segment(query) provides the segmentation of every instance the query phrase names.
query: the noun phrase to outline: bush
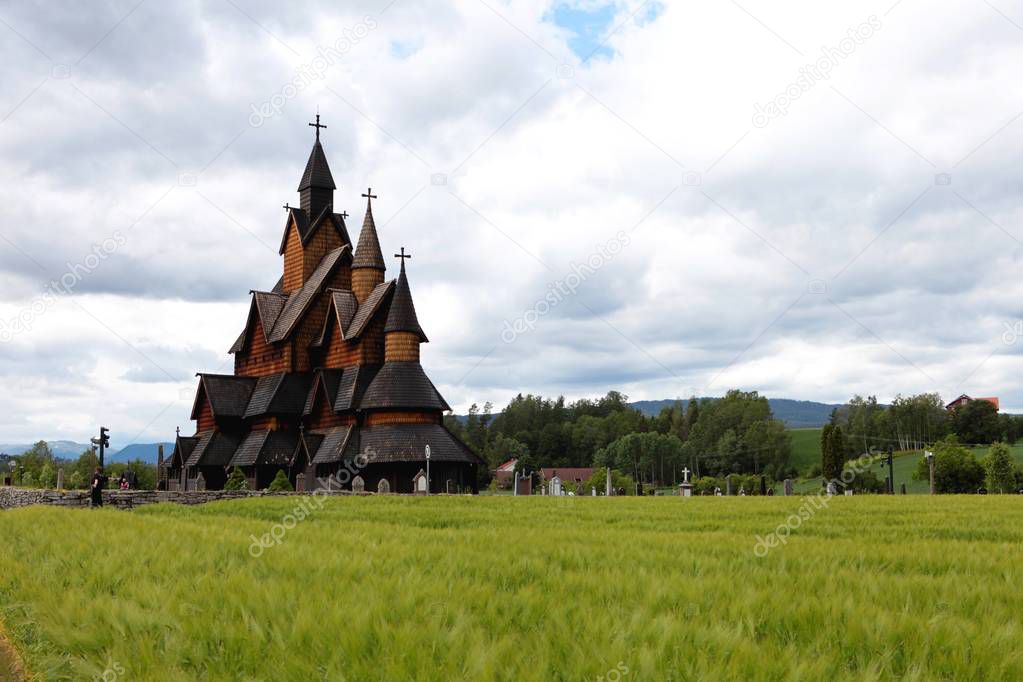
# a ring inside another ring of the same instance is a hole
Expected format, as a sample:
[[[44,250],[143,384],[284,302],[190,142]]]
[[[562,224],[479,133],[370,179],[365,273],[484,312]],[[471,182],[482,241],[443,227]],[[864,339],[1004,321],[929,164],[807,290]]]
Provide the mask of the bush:
[[[841,487],[852,490],[857,493],[886,493],[887,489],[886,480],[881,480],[873,471],[859,471],[858,473],[851,469],[846,469],[843,473],[844,477],[839,485]],[[851,477],[849,483],[843,482]]]
[[[971,451],[958,444],[954,436],[950,436],[934,445],[935,488],[937,493],[973,493],[984,484],[986,471]],[[921,458],[914,476],[918,480],[929,480],[929,467],[925,458]]]
[[[289,492],[294,490],[284,470],[279,470],[276,476],[267,489],[268,492]]]
[[[810,467],[807,473],[807,478],[814,478],[822,476],[822,469],[821,464],[815,464]]]
[[[1008,447],[1003,443],[993,443],[984,462],[986,473],[986,484],[990,492],[1007,493],[1016,492],[1016,470]]]
[[[606,490],[606,467],[597,467],[594,471],[589,480],[585,481],[582,485],[583,490],[582,494],[589,495],[591,487],[595,487],[599,495],[603,495]],[[621,489],[624,489],[626,495],[635,495],[636,491],[635,482],[633,478],[622,473],[616,469],[612,469],[612,486],[616,492]]]
[[[236,466],[233,469],[229,477],[224,486],[224,490],[235,491],[239,491],[248,489],[248,483],[241,468]],[[282,470],[278,475],[283,474]]]

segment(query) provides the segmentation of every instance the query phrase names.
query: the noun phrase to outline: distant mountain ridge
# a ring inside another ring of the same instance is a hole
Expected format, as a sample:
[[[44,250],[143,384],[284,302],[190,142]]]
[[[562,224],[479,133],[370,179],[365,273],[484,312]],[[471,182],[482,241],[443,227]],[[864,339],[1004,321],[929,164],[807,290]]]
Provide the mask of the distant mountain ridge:
[[[820,428],[829,422],[832,410],[843,405],[837,404],[830,404],[808,401],[779,398],[768,398],[769,405],[775,418],[782,421],[789,428]],[[631,402],[629,406],[638,410],[647,416],[657,416],[664,407],[669,407],[675,403],[676,399],[662,399]],[[454,415],[463,425],[467,420],[467,415]],[[700,401],[717,400],[720,398],[701,398]],[[688,404],[688,399],[682,399],[683,404]]]
[[[173,449],[173,443],[166,442],[162,443],[133,443],[119,450],[115,449],[108,450],[105,454],[105,459],[109,462],[123,462],[137,459],[152,464],[156,464],[158,457],[158,449],[160,445],[164,446],[165,457],[168,457]],[[65,440],[47,441],[55,457],[62,459],[76,459],[86,450],[92,448],[91,444]],[[19,455],[32,448],[34,443],[27,444],[0,444],[0,453],[11,455]]]
[[[781,398],[768,398],[769,405],[775,418],[785,423],[788,428],[813,428],[822,427],[830,421],[832,410],[843,405]],[[648,416],[656,416],[665,407],[669,407],[676,401],[670,398],[665,400],[637,401],[629,404]],[[701,402],[719,398],[700,398]],[[687,398],[683,403],[688,403]]]

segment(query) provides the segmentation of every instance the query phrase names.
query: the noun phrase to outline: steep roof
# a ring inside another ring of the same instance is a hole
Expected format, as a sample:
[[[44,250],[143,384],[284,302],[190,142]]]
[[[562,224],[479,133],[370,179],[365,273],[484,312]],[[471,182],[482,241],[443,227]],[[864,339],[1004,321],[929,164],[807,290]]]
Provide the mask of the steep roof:
[[[257,380],[253,377],[199,373],[201,389],[197,391],[191,417],[194,421],[198,417],[200,406],[200,395],[205,394],[210,403],[214,417],[234,417],[241,418],[244,414]]]
[[[326,316],[319,335],[312,343],[312,347],[322,347],[328,340],[328,334],[336,323],[341,339],[347,339],[346,333],[350,327],[358,308],[358,302],[353,293],[347,290],[332,290]]]
[[[375,268],[381,270],[387,270],[383,257],[372,213],[371,199],[367,199],[367,206],[366,213],[356,249],[352,266],[354,268]]]
[[[239,446],[230,462],[230,466],[251,466],[258,463],[284,465],[289,464],[298,444],[298,435],[295,431],[265,430],[258,430],[250,433]]]
[[[386,332],[409,332],[417,334],[421,342],[429,342],[418,321],[406,274],[404,258],[403,257],[398,279],[397,279],[392,297],[384,330]]]
[[[318,370],[314,376],[304,404],[302,414],[309,415],[314,410],[317,396],[322,394],[327,403],[332,409],[337,395],[338,387],[343,373],[341,369],[330,368]]]
[[[175,463],[182,465],[187,461],[200,439],[196,436],[182,436],[178,435],[175,442],[175,446],[170,458],[164,461],[165,468],[169,468],[173,467]]]
[[[305,211],[298,207],[290,207],[279,249],[280,254],[284,253],[287,243],[288,232],[292,223],[294,223],[299,235],[303,247],[322,225],[329,224],[340,236],[343,244],[351,245],[351,241],[344,218],[341,214],[332,212],[332,207],[328,205],[323,208],[317,216],[310,220]]]
[[[310,187],[335,190],[336,187],[320,141],[317,137],[312,149],[304,172],[297,191],[301,191]]]
[[[312,464],[326,464],[341,461],[344,457],[346,448],[349,444],[351,435],[355,427],[349,425],[336,427],[329,429],[316,431],[312,434],[323,437],[312,459]]]
[[[313,302],[345,255],[349,253],[348,245],[333,250],[325,256],[301,288],[291,293],[280,314],[268,339],[269,343],[277,343],[288,338]]]
[[[377,285],[358,308],[346,333],[345,339],[354,339],[359,337],[392,291],[395,284],[395,281],[387,281]]]
[[[249,330],[255,315],[259,316],[265,339],[269,344],[269,336],[288,299],[288,295],[277,292],[250,291],[253,297],[250,305],[250,309],[245,328],[230,349],[228,353],[237,353],[244,350]]]
[[[438,410],[451,409],[429,379],[419,362],[387,362],[382,366],[365,392],[359,404],[361,409],[399,408]]]
[[[431,449],[431,461],[468,462],[483,465],[483,460],[440,424],[389,424],[358,428],[358,453],[367,458],[369,464],[392,462],[425,462],[425,448],[428,444]]]
[[[196,434],[198,440],[187,461],[185,466],[226,466],[239,446],[239,438],[222,432],[210,430]]]
[[[279,373],[259,378],[243,416],[247,418],[266,414],[279,415],[292,415],[297,416],[301,414],[313,379],[308,373]]]
[[[380,365],[362,365],[344,369],[340,380],[334,405],[335,412],[342,412],[355,409],[358,405],[367,388],[371,384],[379,369]]]

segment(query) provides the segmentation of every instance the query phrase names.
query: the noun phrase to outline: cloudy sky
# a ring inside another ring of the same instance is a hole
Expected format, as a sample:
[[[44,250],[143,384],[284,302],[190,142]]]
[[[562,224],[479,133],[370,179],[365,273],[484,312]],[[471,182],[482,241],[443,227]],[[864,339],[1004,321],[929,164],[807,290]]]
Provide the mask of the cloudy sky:
[[[411,250],[410,278],[421,322],[431,339],[422,362],[456,411],[489,399],[499,406],[520,391],[584,398],[618,388],[635,400],[721,394],[729,388],[756,389],[771,396],[839,402],[858,392],[881,398],[924,391],[1000,396],[1004,409],[1023,410],[1019,373],[1023,331],[1021,255],[1023,4],[1006,0],[773,3],[762,0],[704,3],[585,0],[378,0],[335,3],[216,0],[176,3],[118,0],[78,7],[26,2],[0,4],[0,276],[4,293],[0,305],[0,443],[53,437],[85,440],[101,422],[113,428],[115,445],[168,439],[188,422],[195,371],[232,371],[228,349],[244,323],[250,289],[269,289],[282,271],[277,244],[313,139],[309,123],[318,109],[327,128],[321,135],[355,239],[367,186],[380,196],[374,208],[384,251]]]

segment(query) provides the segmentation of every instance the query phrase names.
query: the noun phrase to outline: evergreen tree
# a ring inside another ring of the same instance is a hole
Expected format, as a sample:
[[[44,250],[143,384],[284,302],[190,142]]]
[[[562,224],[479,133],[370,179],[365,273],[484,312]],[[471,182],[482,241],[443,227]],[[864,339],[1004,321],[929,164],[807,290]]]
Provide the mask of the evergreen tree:
[[[268,492],[289,492],[294,490],[284,470],[278,470],[277,474],[267,489]]]
[[[225,484],[224,488],[225,490],[236,491],[246,490],[248,488],[248,484],[241,467],[235,466]]]

